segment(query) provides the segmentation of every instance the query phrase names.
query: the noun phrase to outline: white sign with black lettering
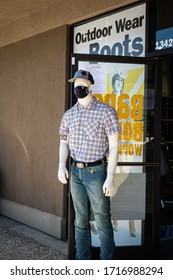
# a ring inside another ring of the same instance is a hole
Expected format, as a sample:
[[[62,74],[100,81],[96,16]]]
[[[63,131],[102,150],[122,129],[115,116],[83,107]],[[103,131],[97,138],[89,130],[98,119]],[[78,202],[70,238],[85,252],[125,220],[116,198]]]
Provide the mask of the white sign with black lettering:
[[[88,23],[83,24],[74,28],[74,39],[73,52],[75,53],[101,55],[107,55],[130,56],[145,56],[145,35],[146,17],[146,13],[145,9],[147,5],[143,4],[138,6],[127,9],[123,11],[112,14],[92,21]]]

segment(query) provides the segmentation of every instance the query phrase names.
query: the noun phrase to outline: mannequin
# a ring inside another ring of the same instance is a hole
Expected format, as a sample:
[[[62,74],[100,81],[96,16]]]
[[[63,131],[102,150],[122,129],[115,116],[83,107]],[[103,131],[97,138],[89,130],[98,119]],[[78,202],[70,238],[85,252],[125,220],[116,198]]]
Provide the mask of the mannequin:
[[[118,158],[118,143],[120,128],[117,122],[116,127],[116,133],[112,133],[107,136],[109,149],[108,150],[109,157],[108,158],[108,163],[103,163],[99,161],[98,167],[94,164],[98,162],[97,157],[95,161],[91,162],[86,161],[86,165],[91,164],[95,166],[81,168],[82,162],[78,164],[78,158],[73,159],[77,162],[75,167],[76,169],[72,178],[71,184],[72,190],[71,189],[74,206],[76,202],[75,202],[78,192],[74,190],[79,184],[75,185],[76,178],[73,183],[73,177],[76,176],[75,172],[81,174],[80,172],[85,172],[89,171],[88,176],[89,181],[91,177],[91,181],[89,187],[91,186],[92,191],[96,186],[95,180],[103,180],[101,184],[102,190],[100,195],[107,197],[106,202],[109,206],[109,198],[116,194],[116,189],[113,180],[117,164]],[[91,104],[98,102],[95,97],[91,95],[93,83],[94,83],[93,78],[90,73],[82,70],[78,70],[75,74],[74,78],[68,81],[74,82],[74,90],[78,101],[76,105],[81,109],[83,113],[79,117],[76,115],[73,122],[78,122],[78,126],[75,129],[75,134],[79,126],[83,127],[82,120],[84,114],[89,112]],[[67,157],[68,159],[69,152],[73,153],[70,149],[70,144],[71,136],[73,133],[73,127],[72,132],[68,133],[67,120],[63,120],[61,126],[60,133],[61,137],[59,151],[59,158],[58,179],[64,184],[66,184],[69,177],[68,171],[66,167]],[[89,232],[85,224],[83,231],[81,230],[83,227],[75,224],[77,231],[76,235],[77,251],[77,259],[91,259],[90,245],[90,241]],[[109,239],[105,230],[105,237],[110,240],[109,244],[113,243],[112,244],[109,250],[111,252],[106,252],[105,248],[108,247],[106,243],[101,246],[101,259],[112,259],[114,252],[114,246],[112,230],[110,223],[106,221],[109,225],[110,238]],[[92,135],[95,132],[95,125],[92,125],[94,121],[94,116],[91,112],[91,117],[93,118],[93,122],[91,122],[91,134],[88,136],[83,135],[78,137],[84,137],[85,140],[88,139],[89,143],[92,138],[93,137],[97,137],[97,131],[96,136]],[[81,206],[78,208],[78,206],[75,207],[76,217],[78,217],[78,213],[83,206],[82,202],[83,200],[83,196],[80,196],[77,200],[81,201]],[[99,175],[102,173],[97,173],[97,168],[102,168],[103,165],[103,168],[107,167],[103,173],[105,174]],[[84,246],[82,240],[82,233],[83,235],[86,230],[84,240],[89,239],[85,247]],[[82,215],[85,217],[78,219],[86,219],[87,212],[86,214],[84,210],[85,215]],[[69,114],[73,109],[69,109],[66,114]],[[99,197],[99,193],[96,192],[95,198]],[[106,217],[109,221],[109,210]],[[69,123],[72,119],[72,116],[70,114]],[[85,134],[85,128],[81,131]],[[81,251],[81,243],[83,247],[83,251]],[[81,183],[81,188],[83,187],[84,183]],[[106,106],[104,103],[100,106]],[[96,123],[96,127],[99,120],[97,116],[98,121]],[[62,130],[63,132],[66,135],[62,135]],[[85,201],[85,192],[84,194],[84,199]],[[81,73],[84,73],[83,77]],[[88,119],[86,120],[88,125]],[[89,132],[90,130],[90,124],[89,126]],[[72,158],[75,156],[72,154]],[[80,168],[76,168],[77,165]],[[101,221],[104,219],[102,217]],[[95,138],[94,141],[98,138]],[[84,151],[88,149],[86,148]],[[81,240],[81,242],[77,240]],[[108,244],[108,240],[106,241]]]

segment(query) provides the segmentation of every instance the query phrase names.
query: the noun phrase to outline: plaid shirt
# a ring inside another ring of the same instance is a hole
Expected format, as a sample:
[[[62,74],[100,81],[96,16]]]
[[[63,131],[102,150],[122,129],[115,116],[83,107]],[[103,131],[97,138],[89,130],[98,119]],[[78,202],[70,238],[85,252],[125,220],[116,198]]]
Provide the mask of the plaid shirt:
[[[73,107],[66,111],[62,119],[59,131],[60,135],[69,135],[69,144],[70,154],[73,159],[80,162],[93,162],[98,160],[104,157],[108,151],[109,144],[108,141],[108,136],[115,133],[121,132],[116,111],[110,106],[98,101],[94,96],[86,108],[77,102]]]

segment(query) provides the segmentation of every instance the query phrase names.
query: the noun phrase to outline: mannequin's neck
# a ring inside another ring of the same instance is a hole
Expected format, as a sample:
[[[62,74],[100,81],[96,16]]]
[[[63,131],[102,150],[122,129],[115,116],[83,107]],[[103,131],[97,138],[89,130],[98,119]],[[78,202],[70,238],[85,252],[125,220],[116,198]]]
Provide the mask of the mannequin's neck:
[[[84,107],[88,107],[87,106],[92,99],[93,97],[90,92],[85,98],[78,98],[78,102]]]

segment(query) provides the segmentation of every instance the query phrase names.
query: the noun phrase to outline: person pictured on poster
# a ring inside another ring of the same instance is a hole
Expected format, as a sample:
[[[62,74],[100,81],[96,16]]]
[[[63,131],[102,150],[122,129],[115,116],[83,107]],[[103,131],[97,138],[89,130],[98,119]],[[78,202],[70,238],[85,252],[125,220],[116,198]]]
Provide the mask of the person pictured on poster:
[[[124,85],[124,78],[122,78],[119,74],[115,74],[112,79],[112,86],[113,90],[112,93],[116,93],[121,94],[123,93]]]
[[[128,74],[127,75],[127,70],[125,69],[119,68],[121,69],[117,69],[117,72],[113,75],[112,80],[112,93],[115,93],[120,94],[124,93],[124,84],[125,78],[126,78]]]
[[[85,260],[92,259],[91,243],[90,214],[88,207],[90,201],[97,227],[100,241],[100,259],[107,260],[113,259],[115,248],[113,229],[111,221],[110,206],[110,197],[114,196],[115,190],[113,177],[116,169],[118,158],[119,134],[121,131],[118,120],[117,112],[110,106],[97,100],[91,93],[94,82],[93,76],[88,71],[82,70],[78,70],[69,82],[74,82],[74,92],[78,100],[76,104],[65,113],[62,119],[59,132],[60,132],[59,166],[58,171],[58,178],[63,184],[67,184],[68,172],[66,168],[66,163],[69,153],[73,160],[70,179],[71,192],[75,213],[75,230],[76,252],[76,259]],[[106,156],[108,153],[108,163]]]

